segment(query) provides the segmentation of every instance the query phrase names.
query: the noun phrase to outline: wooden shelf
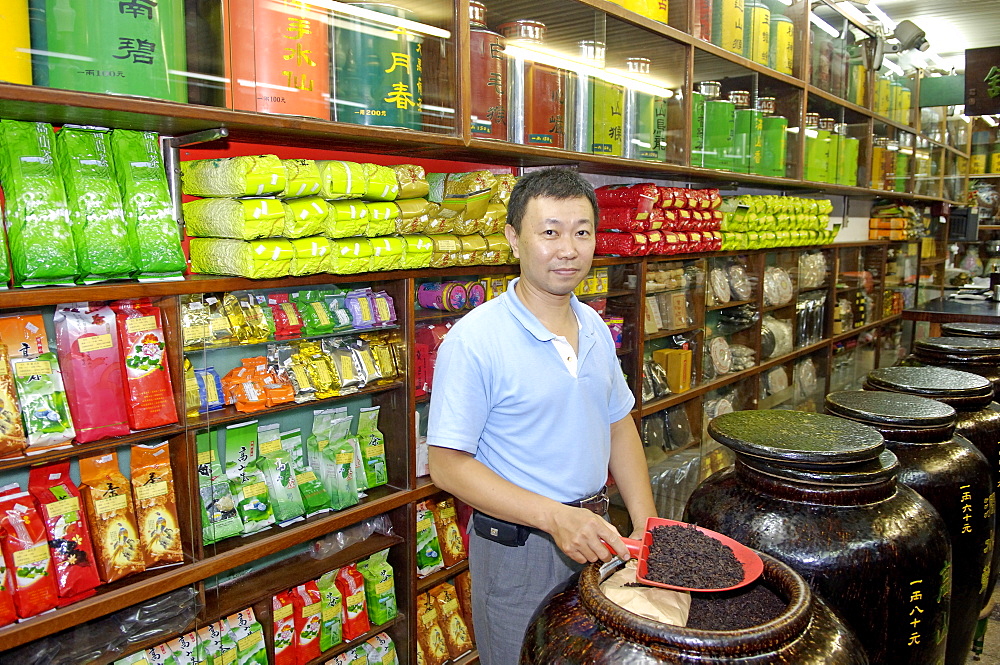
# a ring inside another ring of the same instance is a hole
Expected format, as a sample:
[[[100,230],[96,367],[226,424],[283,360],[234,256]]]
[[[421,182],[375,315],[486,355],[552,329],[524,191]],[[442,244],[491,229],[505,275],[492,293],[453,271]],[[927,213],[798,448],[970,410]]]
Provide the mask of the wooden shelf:
[[[467,558],[450,567],[447,567],[441,570],[426,576],[417,578],[417,588],[418,592],[424,592],[443,582],[444,582],[469,569],[469,563]]]
[[[166,439],[183,433],[185,428],[178,424],[134,432],[125,436],[105,439],[81,444],[75,443],[68,447],[31,455],[22,455],[0,459],[0,471],[8,469],[30,466],[40,466],[68,459],[90,456],[117,449],[118,447],[131,445],[159,439]]]
[[[344,330],[285,339],[270,339],[259,342],[224,345],[216,346],[186,347],[182,350],[187,357],[193,354],[204,354],[225,349],[246,349],[273,344],[287,344],[302,341],[319,340],[331,337],[340,337],[357,336],[363,334],[399,330],[400,326],[394,324],[386,326],[378,326],[367,328],[353,328],[349,330]]]
[[[321,665],[329,662],[338,655],[355,647],[359,646],[371,638],[383,632],[398,624],[404,623],[408,620],[406,613],[400,611],[398,615],[394,618],[381,625],[373,625],[367,632],[348,642],[343,642],[322,653],[320,657],[307,661],[306,665]],[[397,653],[403,650],[400,645],[396,645]]]
[[[736,300],[725,303],[714,304],[706,306],[706,311],[715,311],[750,304],[756,304],[756,299],[749,299],[747,300]]]
[[[701,329],[704,326],[696,325],[676,329],[660,330],[654,333],[648,333],[644,335],[644,340],[648,341],[676,335],[690,333]]]

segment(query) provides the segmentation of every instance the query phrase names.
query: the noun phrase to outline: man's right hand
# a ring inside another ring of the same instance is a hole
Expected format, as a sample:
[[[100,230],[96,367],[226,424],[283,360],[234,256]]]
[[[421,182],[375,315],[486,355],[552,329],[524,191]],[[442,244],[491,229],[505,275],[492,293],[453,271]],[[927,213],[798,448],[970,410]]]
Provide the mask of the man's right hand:
[[[614,526],[588,509],[562,505],[551,515],[551,525],[547,530],[553,538],[556,544],[565,554],[578,563],[584,563],[600,561],[608,561],[616,555],[626,562],[631,556]]]

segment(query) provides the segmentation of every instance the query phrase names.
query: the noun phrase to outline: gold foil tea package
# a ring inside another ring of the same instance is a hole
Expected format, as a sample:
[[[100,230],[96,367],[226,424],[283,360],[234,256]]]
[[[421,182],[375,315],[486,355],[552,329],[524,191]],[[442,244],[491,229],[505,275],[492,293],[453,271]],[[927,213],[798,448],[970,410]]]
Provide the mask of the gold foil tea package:
[[[177,518],[173,477],[168,444],[164,442],[157,445],[136,445],[131,447],[131,471],[132,487],[140,538],[140,547],[147,569],[159,566],[183,562],[183,556],[180,530]]]
[[[202,294],[187,294],[181,296],[181,323],[184,350],[196,350],[211,341],[211,335],[209,320],[209,308],[204,304]]]
[[[422,232],[430,234],[447,234],[454,233],[457,224],[461,221],[462,213],[461,211],[442,207],[429,217]]]
[[[503,204],[492,202],[488,206],[485,214],[481,220],[481,227],[478,231],[484,235],[488,235],[494,233],[502,233],[506,224],[507,216],[507,209]]]
[[[488,171],[481,170],[462,174],[449,174],[445,182],[442,202],[442,207],[458,210],[462,212],[463,219],[478,219],[484,216],[489,202],[495,191],[497,184],[496,177]]]
[[[81,480],[81,492],[85,500],[86,510],[101,579],[106,583],[114,581],[131,574],[141,572],[145,569],[145,560],[141,550],[130,485],[119,469],[116,452],[79,459],[79,469]]]
[[[209,335],[207,339],[209,346],[226,346],[235,343],[235,341],[229,319],[223,309],[222,302],[216,294],[206,294],[202,300],[208,309],[208,315]]]
[[[307,359],[305,366],[309,377],[316,389],[315,395],[319,399],[325,399],[337,395],[340,387],[339,375],[336,368],[332,364],[330,358],[318,348],[300,351],[300,355]]]
[[[201,406],[201,394],[194,368],[189,359],[185,357],[184,362],[185,394],[185,410],[188,417],[197,417]]]
[[[241,344],[250,344],[255,343],[255,339],[253,335],[253,331],[248,323],[240,301],[234,293],[224,293],[222,302],[223,310],[229,320],[231,329],[234,336]]]
[[[368,342],[358,339],[353,342],[349,348],[355,354],[356,365],[360,367],[361,371],[360,375],[361,387],[376,383],[383,378],[373,353]]]
[[[259,303],[256,296],[248,292],[234,294],[242,308],[244,316],[250,335],[248,343],[262,343],[271,340],[271,330],[262,307]]]
[[[27,444],[16,393],[16,383],[13,376],[8,352],[6,345],[0,342],[0,458],[21,453]]]
[[[323,339],[323,345],[324,351],[331,361],[341,381],[340,394],[347,394],[355,392],[362,386],[362,370],[356,363],[358,362],[351,350],[342,345],[341,340],[335,339]]]
[[[390,381],[396,379],[398,375],[393,349],[394,349],[387,334],[369,335],[361,336],[367,343],[371,352],[374,357],[376,366],[378,369],[383,381]]]
[[[517,181],[517,176],[506,174],[495,174],[496,185],[493,195],[490,200],[491,203],[499,203],[506,209],[509,201],[510,195]]]
[[[390,166],[395,173],[399,188],[397,199],[405,199],[425,197],[429,194],[429,186],[424,168],[418,165],[406,164]]]
[[[308,359],[300,353],[294,353],[285,362],[285,368],[289,379],[295,391],[294,402],[301,403],[317,399],[316,396],[316,389],[311,380],[307,369]]]

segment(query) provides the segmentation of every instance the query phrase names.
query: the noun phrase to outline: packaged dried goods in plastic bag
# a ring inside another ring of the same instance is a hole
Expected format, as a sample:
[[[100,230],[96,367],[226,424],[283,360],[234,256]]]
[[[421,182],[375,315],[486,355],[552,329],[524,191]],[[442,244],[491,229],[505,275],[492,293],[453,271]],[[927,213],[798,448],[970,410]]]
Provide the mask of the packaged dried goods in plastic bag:
[[[243,532],[248,535],[266,528],[275,523],[274,516],[265,478],[256,466],[257,452],[257,420],[227,426],[225,431],[226,443],[226,475],[229,479],[231,491],[243,524]]]
[[[331,272],[335,274],[352,274],[370,271],[372,251],[370,239],[353,237],[331,241]]]
[[[15,284],[29,286],[72,284],[79,272],[64,189],[54,153],[55,136],[50,124],[0,119],[0,185],[4,190],[5,203],[4,210]]]
[[[385,236],[395,233],[397,225],[396,221],[400,214],[400,210],[396,204],[391,202],[366,202],[365,205],[368,210],[368,225],[364,232],[367,237],[372,238],[379,236]]]
[[[111,308],[116,312],[120,349],[124,366],[124,377],[130,428],[136,431],[175,423],[178,419],[173,398],[161,311],[149,298],[111,302]]]
[[[371,163],[364,163],[360,165],[365,172],[368,182],[363,198],[372,201],[392,201],[396,199],[399,193],[399,185],[395,172],[392,168]]]
[[[31,454],[52,448],[66,447],[74,439],[75,431],[67,400],[59,364],[55,353],[47,352],[34,356],[20,356],[11,359],[20,408],[27,436],[27,453]]]
[[[28,492],[18,492],[0,496],[0,531],[4,560],[13,580],[11,589],[18,617],[25,619],[55,608],[58,603],[57,585],[49,549],[45,527],[36,510],[34,501]]]
[[[292,591],[292,598],[294,610],[296,640],[295,645],[296,661],[299,665],[303,665],[319,657],[321,652],[320,645],[320,638],[322,622],[322,611],[321,596],[315,581],[309,581],[296,587]]]
[[[243,533],[243,524],[230,488],[229,481],[217,457],[212,435],[210,431],[206,430],[196,433],[196,445],[198,457],[198,483],[202,512],[202,525],[203,543],[207,545]]]
[[[287,181],[286,170],[276,155],[257,155],[185,161],[181,163],[182,190],[184,194],[201,197],[234,197],[278,195],[284,190]]]
[[[417,517],[416,539],[418,576],[424,577],[443,568],[443,562],[439,541],[434,522],[429,501],[421,501],[416,505]]]
[[[183,556],[181,533],[177,513],[174,483],[168,444],[164,442],[156,445],[134,445],[131,449],[131,479],[142,553],[147,569],[182,562]]]
[[[139,537],[129,483],[119,469],[117,455],[113,452],[80,459],[81,492],[84,498],[93,542],[102,580],[107,583],[144,570],[145,564],[139,541]]]
[[[308,159],[281,159],[281,164],[285,168],[286,176],[285,188],[278,194],[282,198],[292,198],[305,197],[319,194],[322,188],[322,177],[314,160]]]
[[[101,582],[98,571],[89,529],[79,490],[70,477],[70,461],[62,461],[43,467],[32,467],[29,471],[29,491],[35,500],[46,529],[50,553],[54,566],[61,604],[71,603],[93,594],[95,589]]]
[[[309,196],[299,199],[289,199],[281,201],[284,214],[284,224],[280,233],[276,234],[288,238],[297,238],[318,235],[323,233],[328,215],[330,211],[330,204],[323,198],[316,196]]]
[[[404,252],[401,267],[405,269],[417,269],[431,267],[434,249],[434,244],[430,237],[426,235],[404,235],[402,238],[404,242]]]
[[[370,625],[364,587],[364,578],[353,563],[340,568],[336,578],[336,585],[343,598],[344,617],[343,626],[343,637],[346,642],[357,638],[370,630]]]
[[[122,361],[115,312],[105,304],[81,302],[58,305],[53,316],[59,361],[76,432],[77,443],[84,443],[110,437],[127,435],[130,431],[126,406]]]
[[[181,245],[181,235],[168,188],[157,135],[151,132],[116,129],[111,132],[110,139],[114,169],[122,202],[128,240],[137,270],[135,277],[141,281],[151,281],[182,278],[185,267],[185,260]]]
[[[367,489],[388,483],[385,453],[384,436],[378,428],[379,406],[360,408],[358,419],[357,436],[361,445]]]
[[[322,180],[322,188],[320,194],[326,200],[359,199],[367,192],[368,180],[367,174],[361,164],[347,161],[325,160],[317,160],[316,164],[320,172]]]
[[[424,168],[418,165],[406,164],[394,165],[389,167],[394,171],[399,186],[398,199],[405,199],[426,197],[429,192],[429,186]]]
[[[276,521],[283,525],[302,518],[305,511],[290,454],[281,446],[280,425],[274,424],[258,428],[259,452],[257,466],[264,474]]]
[[[294,250],[289,240],[282,239],[267,239],[248,241],[219,238],[192,238],[189,246],[192,272],[199,273],[239,276],[252,279],[272,279],[289,275]]]
[[[450,567],[468,558],[458,523],[454,500],[450,497],[435,503],[431,507],[445,566]]]
[[[271,606],[273,645],[274,659],[271,665],[296,665],[295,638],[295,625],[294,608],[292,598],[292,589],[275,594],[272,598]]]
[[[323,574],[316,582],[321,598],[322,621],[320,639],[320,651],[326,651],[343,641],[343,598],[335,583],[337,571],[333,570]]]
[[[336,201],[329,203],[329,210],[322,229],[323,234],[331,239],[342,238],[347,238],[366,235],[369,222],[369,209],[362,200],[346,200],[344,201]]]
[[[0,626],[4,626],[15,622],[17,617],[13,594],[13,571],[8,570],[6,563],[2,555],[0,555]]]
[[[395,590],[393,568],[388,562],[389,549],[384,549],[368,557],[357,564],[357,568],[364,578],[366,598],[370,621],[375,624],[381,625],[396,617],[398,613]]]
[[[399,661],[394,642],[386,633],[382,632],[365,641],[363,646],[368,658],[368,663],[377,663],[381,665],[399,665]]]
[[[256,619],[252,608],[248,608],[226,618],[226,622],[229,627],[233,640],[237,646],[239,665],[268,665],[267,651],[262,626]]]
[[[384,271],[401,269],[402,265],[404,246],[404,241],[399,236],[385,236],[371,239],[372,252],[370,268],[371,271]]]
[[[420,593],[417,598],[417,638],[422,648],[426,665],[443,665],[450,657],[447,643],[444,632],[435,603],[427,593]]]
[[[0,458],[20,454],[27,444],[17,396],[17,390],[9,355],[6,345],[0,343]]]
[[[281,236],[284,229],[286,218],[285,208],[280,200],[275,197],[238,199],[228,198],[206,198],[189,201],[183,204],[184,223],[188,235],[198,237],[230,238],[244,240]]]
[[[329,260],[328,256],[331,249],[330,241],[326,237],[320,236],[312,236],[314,237],[298,238],[290,241],[293,248],[293,254],[289,274],[295,276],[309,275],[323,272]]]
[[[472,640],[459,607],[456,589],[452,584],[445,582],[434,587],[428,592],[438,611],[438,618],[443,629],[451,658],[455,660],[473,648]]]
[[[128,238],[120,193],[114,181],[108,138],[105,130],[64,126],[56,137],[56,152],[66,196],[79,273],[77,282],[92,283],[112,279],[128,278],[137,270]]]

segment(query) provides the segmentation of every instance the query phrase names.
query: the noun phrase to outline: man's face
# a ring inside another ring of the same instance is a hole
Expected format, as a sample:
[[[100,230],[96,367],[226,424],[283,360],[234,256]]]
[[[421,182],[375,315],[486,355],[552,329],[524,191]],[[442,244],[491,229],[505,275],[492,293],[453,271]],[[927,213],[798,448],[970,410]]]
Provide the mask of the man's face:
[[[568,295],[585,278],[591,267],[595,246],[595,221],[593,217],[593,209],[587,198],[556,199],[547,197],[538,197],[530,200],[526,206],[520,233],[516,234],[511,226],[506,226],[505,233],[515,256],[520,259],[521,278],[534,288],[546,293],[556,295]]]

